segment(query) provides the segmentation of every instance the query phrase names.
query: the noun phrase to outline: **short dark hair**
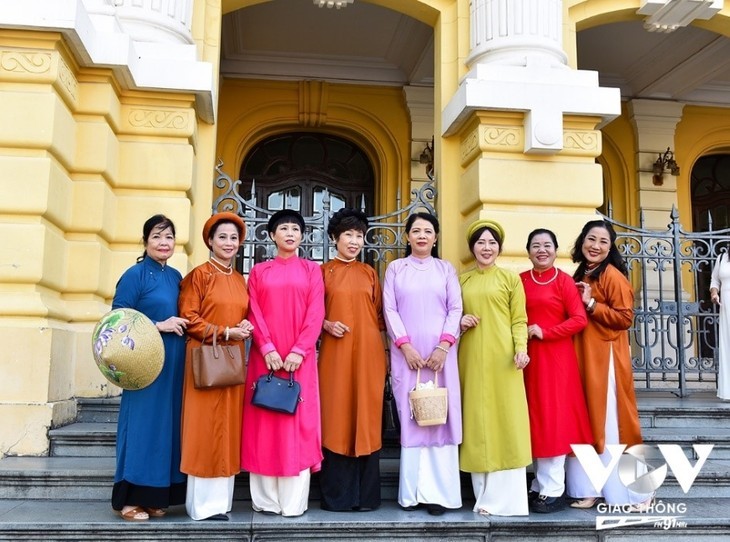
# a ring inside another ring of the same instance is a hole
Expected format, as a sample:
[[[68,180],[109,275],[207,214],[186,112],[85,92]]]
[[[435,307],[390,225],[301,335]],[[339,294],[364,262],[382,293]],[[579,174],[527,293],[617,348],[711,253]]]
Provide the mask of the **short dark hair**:
[[[537,228],[528,234],[526,249],[529,253],[531,243],[533,238],[538,235],[545,234],[550,236],[554,245],[557,250],[558,246],[558,242],[555,233],[548,229],[542,228]]]
[[[406,235],[410,232],[414,223],[417,219],[422,219],[430,222],[433,227],[436,234],[439,234],[439,223],[437,218],[432,214],[425,212],[417,212],[410,215],[407,220],[405,226]],[[430,255],[438,259],[438,250],[435,242]],[[407,244],[406,251],[406,256],[409,256],[412,252],[411,244]]]
[[[367,217],[364,213],[351,208],[343,208],[334,213],[329,222],[327,232],[331,238],[337,240],[342,233],[349,230],[354,230],[361,231],[365,236],[369,225]]]
[[[298,224],[303,234],[305,230],[305,222],[302,216],[298,211],[291,209],[283,209],[274,213],[270,218],[267,224],[267,231],[270,235],[275,232],[279,225],[291,223]]]

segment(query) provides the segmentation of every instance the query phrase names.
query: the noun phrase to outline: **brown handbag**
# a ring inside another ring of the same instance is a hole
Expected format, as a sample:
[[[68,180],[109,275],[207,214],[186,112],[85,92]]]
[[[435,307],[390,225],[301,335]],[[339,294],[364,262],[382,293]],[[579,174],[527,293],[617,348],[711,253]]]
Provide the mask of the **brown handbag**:
[[[221,344],[217,343],[218,326],[207,325],[202,344],[192,350],[192,364],[195,389],[210,389],[240,385],[245,382],[245,370],[240,348],[233,344]],[[205,344],[208,332],[213,326],[213,339],[212,344]]]

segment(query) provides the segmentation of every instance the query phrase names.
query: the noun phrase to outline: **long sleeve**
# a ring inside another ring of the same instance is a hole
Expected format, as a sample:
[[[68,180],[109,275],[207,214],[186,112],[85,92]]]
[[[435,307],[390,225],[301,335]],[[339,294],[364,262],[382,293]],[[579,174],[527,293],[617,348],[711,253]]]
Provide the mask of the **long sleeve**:
[[[290,351],[299,354],[306,358],[310,352],[314,350],[317,340],[320,335],[325,314],[324,297],[324,284],[320,268],[311,262],[304,261],[306,264],[305,268],[308,275],[309,283],[307,298],[307,306],[303,325],[293,346]]]
[[[447,314],[442,330],[440,340],[446,340],[452,344],[456,343],[460,328],[460,322],[463,311],[462,296],[458,277],[453,266],[447,263],[446,267],[447,271],[446,292]]]
[[[624,276],[615,268],[609,265],[596,283],[603,295],[604,299],[599,301],[598,298],[593,312],[591,316],[593,320],[609,329],[620,331],[629,329],[633,323],[633,312],[634,296],[632,286]]]
[[[112,309],[123,308],[131,308],[135,310],[138,305],[143,286],[138,266],[134,266],[126,271],[120,278],[116,286],[116,289],[112,304]]]
[[[715,265],[712,271],[711,278],[710,289],[715,288],[719,291],[721,288],[721,282],[719,274],[722,263],[724,253],[721,253],[718,257],[716,261]]]
[[[270,353],[276,351],[271,334],[262,313],[259,302],[260,298],[260,294],[259,275],[262,268],[260,263],[259,267],[254,266],[251,271],[248,282],[249,292],[249,320],[254,327],[253,334],[254,343],[263,357]]]
[[[212,333],[215,328],[215,324],[212,324],[203,318],[201,314],[201,307],[206,291],[208,283],[210,279],[209,275],[203,273],[197,268],[192,271],[182,280],[179,299],[179,310],[180,316],[189,320],[186,330],[187,335],[192,337],[199,341],[203,342],[205,332],[209,325],[213,327],[209,328],[207,338],[208,342],[212,342]],[[217,335],[221,336],[220,328]]]
[[[383,313],[383,293],[378,278],[377,274],[373,269],[370,274],[372,283],[372,299],[375,310],[380,331],[386,330],[386,326]]]
[[[510,314],[512,335],[515,353],[523,352],[527,352],[527,326],[526,299],[523,285],[520,279],[515,275],[511,285],[510,306]]]
[[[560,281],[560,289],[561,297],[567,318],[562,322],[547,329],[543,329],[543,340],[547,341],[560,339],[573,336],[584,329],[587,324],[587,315],[576,286],[570,277]]]
[[[398,259],[387,266],[383,289],[383,314],[388,332],[395,345],[398,347],[402,344],[410,342],[405,326],[398,312],[398,307],[395,290],[396,270]]]

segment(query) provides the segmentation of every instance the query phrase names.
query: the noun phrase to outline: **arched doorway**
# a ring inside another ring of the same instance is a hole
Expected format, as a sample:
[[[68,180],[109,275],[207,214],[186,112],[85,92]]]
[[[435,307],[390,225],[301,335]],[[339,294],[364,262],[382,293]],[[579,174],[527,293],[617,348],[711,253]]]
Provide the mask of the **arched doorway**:
[[[692,213],[692,223],[693,231],[697,232],[712,231],[730,228],[730,154],[715,154],[701,157],[694,165],[691,174],[690,186]],[[696,275],[699,300],[705,307],[710,307],[709,290],[714,261],[711,265],[698,266]],[[713,350],[717,347],[716,338],[716,328],[713,322],[707,320],[706,335],[706,340],[700,342],[700,353],[702,357],[711,358]]]
[[[305,218],[320,215],[327,210],[333,212],[344,207],[351,207],[361,210],[368,216],[374,214],[374,178],[373,167],[362,149],[352,142],[341,137],[317,132],[291,132],[270,137],[256,144],[243,160],[239,174],[241,193],[268,211],[275,211],[286,208],[299,211]],[[303,243],[306,257],[315,261],[325,261],[323,239],[326,234],[321,227],[314,226]],[[273,245],[247,249],[256,251],[253,255],[253,263],[272,257]],[[334,247],[329,247],[329,258],[334,256]]]

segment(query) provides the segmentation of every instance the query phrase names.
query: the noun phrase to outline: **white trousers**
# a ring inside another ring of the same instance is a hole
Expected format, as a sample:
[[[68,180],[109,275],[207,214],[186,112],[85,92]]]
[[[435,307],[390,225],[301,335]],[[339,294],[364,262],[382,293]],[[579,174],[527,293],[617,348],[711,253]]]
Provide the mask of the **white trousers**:
[[[438,447],[401,447],[399,490],[398,501],[401,506],[407,507],[416,505],[420,503],[429,504],[436,504],[451,509],[459,509],[462,505],[458,453],[458,445],[445,445]]]
[[[231,511],[233,498],[235,476],[228,477],[204,478],[188,475],[187,482],[186,500],[185,504],[188,515],[194,520],[202,520],[217,514],[224,514]]]
[[[526,467],[521,468],[504,470],[486,473],[471,473],[471,479],[476,501],[473,512],[487,511],[490,515],[509,516],[529,515],[526,479]]]
[[[652,497],[653,493],[645,494],[637,493],[628,489],[620,480],[617,466],[613,470],[603,488],[600,492],[594,488],[579,461],[574,457],[568,457],[567,464],[567,491],[569,496],[574,498],[603,497],[608,505],[616,505],[637,504],[642,503]],[[609,366],[605,431],[605,444],[619,444],[616,386],[613,352],[611,349]],[[611,453],[605,448],[603,453],[599,456],[604,465],[608,465],[611,459]]]
[[[250,473],[250,488],[252,500],[252,508],[258,512],[268,512],[289,517],[300,516],[307,510],[311,476],[310,469],[308,468],[300,472],[299,476],[283,477],[266,476]]]
[[[561,455],[547,458],[535,458],[534,465],[535,477],[531,484],[531,490],[548,497],[559,497],[565,492],[565,467],[566,455]]]

